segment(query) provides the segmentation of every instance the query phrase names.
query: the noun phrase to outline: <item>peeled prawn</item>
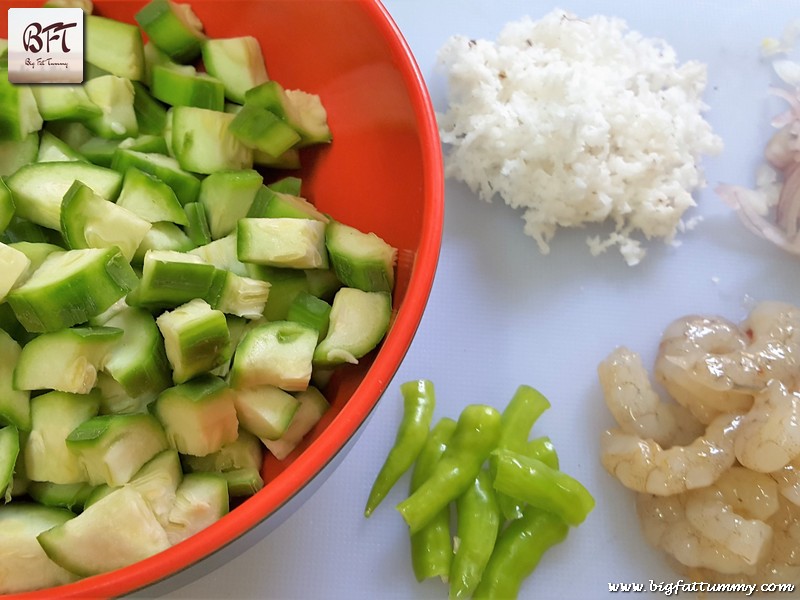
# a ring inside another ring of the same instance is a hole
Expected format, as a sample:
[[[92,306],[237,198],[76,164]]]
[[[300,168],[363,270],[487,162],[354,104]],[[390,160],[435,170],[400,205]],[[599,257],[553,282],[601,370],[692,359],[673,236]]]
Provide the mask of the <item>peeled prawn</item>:
[[[728,504],[736,507],[736,512],[746,518],[766,521],[774,516],[778,512],[781,502],[778,485],[769,475],[755,472],[741,466],[736,465],[731,468],[709,488],[704,488],[714,493]]]
[[[749,565],[754,566],[763,560],[770,551],[773,531],[765,521],[778,511],[779,497],[776,484],[770,477],[739,467],[733,467],[711,486],[691,491],[686,494],[685,511],[686,519],[693,528],[707,539],[744,560]]]
[[[598,366],[598,373],[606,404],[620,427],[625,433],[653,440],[660,445],[687,444],[702,434],[702,426],[680,405],[663,402],[651,385],[648,374],[638,354],[624,347],[618,347]]]
[[[755,573],[755,567],[744,559],[721,545],[709,539],[692,527],[686,516],[686,494],[678,494],[670,496],[657,496],[649,494],[638,494],[636,503],[638,516],[645,536],[650,544],[664,551],[686,567],[710,569],[724,574],[744,573]]]
[[[800,457],[797,457],[780,469],[769,474],[776,482],[781,495],[789,501],[800,507]]]
[[[677,404],[661,401],[637,355],[620,347],[597,368],[606,401],[620,428],[604,432],[601,441],[601,461],[605,468],[628,488],[638,491],[637,510],[647,541],[659,548],[694,581],[757,584],[764,581],[800,584],[800,308],[782,302],[763,302],[754,307],[740,327],[720,317],[687,316],[671,323],[662,337],[653,375]],[[699,423],[707,428],[701,435],[695,433]]]
[[[780,380],[772,380],[762,392],[757,395],[753,409],[744,416],[734,443],[736,457],[742,465],[758,472],[767,473],[781,469],[800,454],[800,393],[790,391]]]
[[[740,415],[722,415],[714,420],[706,429],[705,434],[686,446],[674,446],[666,450],[652,440],[646,440],[617,429],[606,431],[601,438],[601,462],[608,472],[616,477],[627,487],[636,491],[663,496],[680,493],[685,491],[710,485],[735,463],[734,445],[733,438],[741,422]]]
[[[800,326],[800,308],[788,303],[773,301],[767,301],[756,304],[741,327],[752,341],[748,346],[746,353],[759,370],[758,380],[765,383],[770,380],[778,379],[789,385],[797,382],[800,375]]]
[[[723,582],[762,583],[767,582],[800,584],[800,524],[800,510],[797,506],[783,500],[780,504],[778,511],[768,522],[773,531],[773,539],[770,553],[758,566],[757,570],[754,574],[734,576],[724,574],[711,570],[694,571],[689,574],[696,581]]]
[[[748,341],[747,337],[733,322],[717,317],[704,317],[692,315],[673,321],[663,333],[654,370],[657,379],[677,402],[687,408],[700,422],[708,424],[720,414],[746,412],[752,404],[752,393],[758,386],[752,372],[755,367],[743,358]]]
[[[779,510],[770,521],[775,533],[772,554],[770,558],[771,562],[800,568],[800,507],[790,502],[784,501],[780,505]]]

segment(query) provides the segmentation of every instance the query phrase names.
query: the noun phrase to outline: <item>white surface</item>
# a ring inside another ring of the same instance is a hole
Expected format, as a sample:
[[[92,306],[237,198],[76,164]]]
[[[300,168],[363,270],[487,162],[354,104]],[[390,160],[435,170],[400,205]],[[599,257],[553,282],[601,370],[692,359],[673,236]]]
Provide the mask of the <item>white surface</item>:
[[[694,232],[683,235],[680,248],[652,245],[642,265],[630,269],[616,252],[592,260],[584,243],[586,232],[559,233],[548,256],[540,256],[532,239],[523,236],[519,215],[498,201],[491,205],[480,202],[462,184],[447,182],[445,231],[438,274],[422,324],[405,360],[362,435],[326,484],[282,525],[244,553],[222,552],[225,565],[169,594],[173,598],[353,599],[447,598],[447,589],[439,580],[417,584],[410,568],[407,529],[393,506],[405,497],[408,481],[404,478],[368,521],[361,514],[371,484],[393,440],[401,414],[399,386],[405,380],[426,377],[437,384],[437,416],[456,416],[466,403],[484,402],[503,407],[519,383],[529,383],[544,392],[554,405],[534,429],[553,438],[565,470],[580,479],[597,496],[597,507],[585,524],[572,532],[566,542],[546,555],[537,572],[523,587],[521,597],[584,599],[607,597],[608,582],[674,581],[678,579],[640,537],[630,494],[605,473],[596,457],[599,432],[611,423],[597,384],[596,365],[616,345],[627,344],[652,362],[663,326],[686,313],[716,313],[738,320],[746,315],[748,299],[775,299],[800,302],[798,261],[750,235],[709,188],[697,197],[705,221]],[[680,60],[698,59],[709,64],[708,117],[727,145],[722,156],[705,162],[710,187],[721,181],[750,183],[768,132],[767,117],[777,105],[765,96],[770,74],[756,54],[762,37],[779,35],[788,19],[798,16],[797,1],[688,0],[574,0],[561,6],[583,16],[600,13],[623,17],[647,37],[663,37],[676,48]],[[437,110],[445,109],[445,80],[435,67],[435,53],[448,36],[457,33],[493,39],[505,22],[528,14],[537,18],[555,6],[544,2],[505,0],[386,0],[386,4],[408,41],[427,80]]]

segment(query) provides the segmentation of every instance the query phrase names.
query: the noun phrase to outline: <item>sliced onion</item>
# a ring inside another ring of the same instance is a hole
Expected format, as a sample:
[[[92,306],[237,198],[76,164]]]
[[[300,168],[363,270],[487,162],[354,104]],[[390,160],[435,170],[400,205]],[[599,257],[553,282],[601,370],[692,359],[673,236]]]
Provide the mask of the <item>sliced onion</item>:
[[[800,255],[800,148],[797,143],[800,130],[800,63],[787,59],[775,59],[772,64],[775,72],[787,88],[773,86],[768,89],[770,94],[786,101],[789,109],[772,119],[771,124],[779,129],[768,142],[764,152],[766,163],[761,168],[771,170],[770,166],[778,171],[777,178],[768,181],[760,175],[755,189],[749,189],[739,186],[722,184],[716,188],[717,194],[736,211],[741,221],[749,230],[788,252]],[[774,39],[768,45],[771,51],[786,44],[793,45],[800,33],[800,20],[788,27],[780,44]],[[776,184],[781,186],[776,201]],[[774,214],[769,210],[774,205]]]
[[[772,119],[771,124],[774,127],[783,127],[792,123],[800,119],[800,100],[798,99],[797,92],[793,93],[783,88],[771,87],[768,90],[770,94],[785,100],[790,106],[789,110],[782,113]]]
[[[750,195],[764,193],[739,186],[723,184],[718,186],[715,191],[730,207],[736,210],[743,224],[752,232],[776,245],[784,250],[793,254],[800,254],[800,237],[795,235],[791,238],[779,227],[757,212],[755,205]]]

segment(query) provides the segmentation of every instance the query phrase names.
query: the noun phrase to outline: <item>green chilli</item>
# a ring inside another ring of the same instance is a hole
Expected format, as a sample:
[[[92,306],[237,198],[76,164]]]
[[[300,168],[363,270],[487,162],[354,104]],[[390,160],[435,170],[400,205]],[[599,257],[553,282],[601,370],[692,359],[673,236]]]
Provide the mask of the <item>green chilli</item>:
[[[435,393],[433,383],[427,380],[417,380],[404,383],[400,387],[404,403],[404,414],[394,443],[371,489],[366,505],[364,514],[368,518],[399,479],[413,464],[426,442],[435,406]]]

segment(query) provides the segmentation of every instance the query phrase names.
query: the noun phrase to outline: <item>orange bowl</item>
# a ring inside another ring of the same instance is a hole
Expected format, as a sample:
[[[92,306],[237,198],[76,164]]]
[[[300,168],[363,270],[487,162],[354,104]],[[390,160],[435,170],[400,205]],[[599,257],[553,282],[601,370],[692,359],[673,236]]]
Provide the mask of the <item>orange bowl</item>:
[[[268,458],[264,465],[265,487],[212,526],[174,547],[129,567],[56,588],[20,594],[20,598],[90,598],[118,596],[162,580],[204,558],[248,532],[269,517],[317,478],[357,433],[393,377],[415,334],[432,286],[442,234],[444,189],[441,150],[434,114],[424,81],[403,36],[378,0],[193,0],[189,2],[210,37],[255,36],[260,42],[270,77],[288,88],[319,94],[328,112],[333,141],[328,147],[308,149],[302,158],[303,195],[338,220],[368,231],[373,231],[399,249],[392,325],[380,348],[367,359],[338,371],[325,391],[332,409],[291,456],[281,462]],[[95,13],[131,23],[143,0],[95,1]],[[7,32],[7,11],[0,11],[0,31]],[[13,7],[41,7],[41,2],[19,1]]]

